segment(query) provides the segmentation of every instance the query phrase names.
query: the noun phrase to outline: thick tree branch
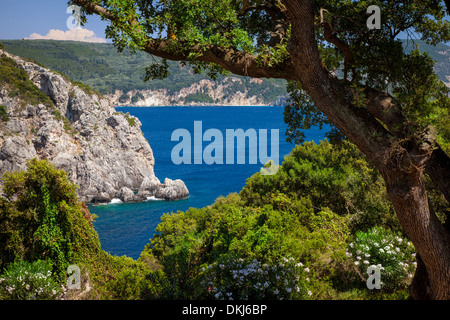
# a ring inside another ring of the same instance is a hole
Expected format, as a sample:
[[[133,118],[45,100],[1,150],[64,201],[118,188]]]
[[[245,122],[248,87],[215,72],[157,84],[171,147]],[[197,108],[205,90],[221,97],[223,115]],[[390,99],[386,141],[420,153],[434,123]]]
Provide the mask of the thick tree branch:
[[[289,19],[291,23],[291,38],[287,46],[296,72],[299,76],[302,87],[311,97],[317,107],[337,128],[360,148],[374,163],[377,167],[382,168],[384,164],[383,153],[390,148],[392,135],[387,131],[367,109],[355,106],[354,102],[355,96],[349,86],[332,76],[328,70],[323,66],[315,36],[314,21],[314,9],[312,1],[285,0],[284,3],[287,9]]]
[[[391,133],[398,138],[403,139],[413,136],[415,134],[414,127],[401,111],[390,94],[376,90],[372,88],[366,87],[365,91],[367,99],[367,108],[371,114],[385,124]],[[424,169],[431,179],[433,183],[443,194],[450,204],[450,158],[440,147],[435,141],[424,141],[434,148],[430,158]]]
[[[272,67],[265,66],[263,62],[257,61],[257,56],[241,51],[230,48],[223,48],[219,46],[212,46],[202,49],[194,47],[184,52],[175,52],[169,49],[171,39],[156,39],[146,36],[142,50],[150,54],[166,59],[176,61],[186,61],[190,53],[194,53],[199,54],[198,61],[209,63],[214,63],[221,66],[234,74],[239,75],[260,78],[280,78],[288,80],[298,80],[293,71],[290,60]],[[82,7],[91,13],[99,15],[109,20],[113,23],[119,21],[119,18],[105,8],[95,4],[88,0],[72,0],[73,3]],[[128,24],[133,25],[138,24],[137,20],[129,19]],[[133,39],[135,36],[131,30],[126,33]]]

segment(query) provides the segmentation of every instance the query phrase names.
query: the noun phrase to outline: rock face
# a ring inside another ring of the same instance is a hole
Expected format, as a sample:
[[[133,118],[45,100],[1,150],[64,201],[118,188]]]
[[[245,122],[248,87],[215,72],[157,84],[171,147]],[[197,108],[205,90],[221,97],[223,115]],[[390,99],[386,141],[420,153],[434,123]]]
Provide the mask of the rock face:
[[[123,106],[178,106],[187,105],[191,106],[198,105],[203,105],[252,106],[285,105],[288,96],[281,96],[277,98],[269,103],[263,101],[262,97],[251,94],[238,77],[227,77],[221,81],[215,81],[204,79],[194,83],[189,86],[171,94],[165,89],[153,90],[138,90],[127,92],[128,99],[123,101],[119,98],[125,93],[121,91],[117,91],[113,94],[107,96],[113,104]],[[207,98],[208,102],[192,102],[187,98],[199,94]],[[263,81],[260,79],[252,79],[251,82],[258,83]],[[141,97],[135,100],[131,99],[137,94]]]
[[[26,161],[33,158],[46,159],[67,172],[70,179],[79,186],[78,193],[81,201],[88,203],[100,203],[109,202],[113,199],[119,199],[124,202],[145,200],[152,196],[169,200],[175,200],[188,197],[189,193],[184,183],[180,180],[160,182],[154,173],[155,160],[149,142],[145,139],[141,130],[141,122],[135,117],[116,112],[109,100],[75,84],[64,76],[33,63],[29,62],[0,50],[0,55],[4,54],[17,62],[17,67],[25,70],[32,82],[54,102],[54,108],[40,104],[36,105],[26,105],[16,97],[10,97],[7,86],[0,85],[0,105],[5,106],[9,120],[5,122],[0,122],[0,177],[5,171],[26,170]]]

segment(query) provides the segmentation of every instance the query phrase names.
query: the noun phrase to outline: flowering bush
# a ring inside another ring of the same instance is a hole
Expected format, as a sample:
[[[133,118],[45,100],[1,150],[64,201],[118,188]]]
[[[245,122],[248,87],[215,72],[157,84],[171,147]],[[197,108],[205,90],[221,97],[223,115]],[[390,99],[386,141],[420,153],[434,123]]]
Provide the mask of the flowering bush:
[[[202,269],[202,274],[203,278],[201,285],[212,295],[217,299],[225,300],[274,299],[294,299],[298,300],[302,299],[306,299],[312,294],[308,287],[310,280],[310,270],[300,262],[296,262],[294,258],[285,258],[279,263],[262,264],[255,259],[251,260],[246,260],[241,258],[237,259],[228,257],[219,262],[215,262]]]
[[[55,280],[52,278],[51,265],[44,261],[38,260],[31,263],[22,260],[10,264],[0,278],[0,299],[11,300],[49,300],[58,298],[61,292],[61,289]]]
[[[366,232],[361,231],[356,233],[354,241],[350,243],[347,252],[347,257],[352,259],[359,275],[364,280],[368,279],[367,268],[371,265],[375,265],[380,266],[381,272],[381,289],[392,290],[406,287],[410,281],[414,272],[416,266],[415,257],[415,250],[411,243],[392,231],[379,227],[375,227]]]

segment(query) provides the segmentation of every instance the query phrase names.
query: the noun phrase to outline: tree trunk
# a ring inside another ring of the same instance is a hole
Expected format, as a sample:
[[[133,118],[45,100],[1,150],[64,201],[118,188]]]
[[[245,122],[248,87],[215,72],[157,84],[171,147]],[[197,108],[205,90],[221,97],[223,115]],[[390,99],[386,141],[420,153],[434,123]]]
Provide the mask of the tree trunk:
[[[428,275],[425,265],[419,255],[416,256],[417,266],[416,271],[414,277],[412,281],[410,293],[410,300],[427,300],[431,299],[430,294],[430,287]]]
[[[401,225],[408,237],[414,245],[419,255],[418,260],[418,265],[415,276],[412,283],[411,294],[411,298],[416,299],[450,299],[450,236],[436,216],[429,211],[428,201],[424,182],[422,169],[417,169],[413,172],[404,172],[396,168],[389,168],[382,171],[387,188],[387,192],[394,207]]]

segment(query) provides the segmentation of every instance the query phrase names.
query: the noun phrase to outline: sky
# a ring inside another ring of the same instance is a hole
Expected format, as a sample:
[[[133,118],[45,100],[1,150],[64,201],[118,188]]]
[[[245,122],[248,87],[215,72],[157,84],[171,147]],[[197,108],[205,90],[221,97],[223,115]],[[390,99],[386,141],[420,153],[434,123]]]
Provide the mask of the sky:
[[[68,26],[68,19],[71,23],[71,14],[67,12],[67,0],[0,0],[0,40],[13,39],[44,39],[73,40],[93,42],[106,42],[104,30],[107,24],[98,17],[93,15],[88,17],[88,21],[83,28],[71,29]]]

